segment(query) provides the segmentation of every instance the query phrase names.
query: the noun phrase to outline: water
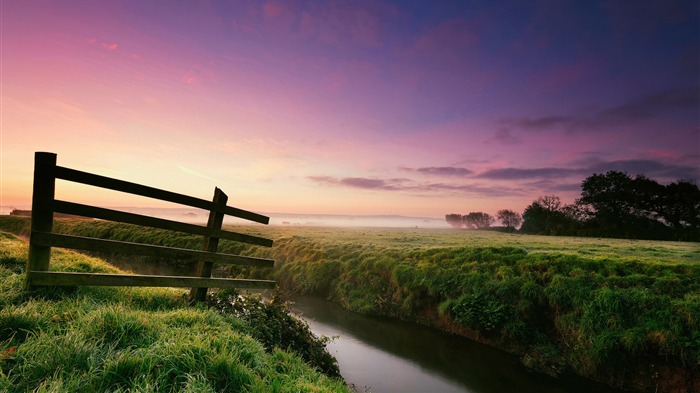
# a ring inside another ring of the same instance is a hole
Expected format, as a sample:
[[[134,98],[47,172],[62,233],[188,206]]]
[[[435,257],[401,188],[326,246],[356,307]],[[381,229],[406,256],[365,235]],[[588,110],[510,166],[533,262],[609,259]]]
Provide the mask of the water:
[[[336,338],[328,345],[328,351],[337,358],[342,376],[360,392],[367,391],[375,393],[409,392],[442,393],[497,393],[508,392],[531,393],[582,393],[586,392],[615,393],[620,392],[578,377],[558,379],[531,372],[521,365],[516,357],[493,348],[467,339],[442,333],[437,330],[414,324],[390,319],[369,317],[347,311],[335,304],[313,297],[295,297],[292,310],[304,319],[315,334]],[[112,258],[109,262],[140,274],[188,275],[190,271],[188,267],[149,263],[128,258],[118,259]]]
[[[314,333],[331,337],[337,336],[327,349],[337,358],[341,373],[347,382],[355,385],[359,392],[366,388],[375,393],[406,392],[484,392],[515,392],[528,393],[533,392],[576,393],[591,392],[612,393],[617,391],[578,377],[557,379],[531,372],[521,365],[516,357],[495,349],[464,338],[448,335],[423,326],[389,319],[368,317],[347,311],[332,303],[312,297],[294,298],[293,310],[305,319]]]

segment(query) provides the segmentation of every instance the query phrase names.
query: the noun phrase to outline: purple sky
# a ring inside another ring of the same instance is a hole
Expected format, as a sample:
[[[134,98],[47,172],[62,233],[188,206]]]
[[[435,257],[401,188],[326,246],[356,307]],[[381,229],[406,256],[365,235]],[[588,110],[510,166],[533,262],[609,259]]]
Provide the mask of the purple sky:
[[[2,206],[30,204],[33,151],[53,151],[62,165],[209,199],[215,185],[227,192],[233,205],[253,211],[311,213],[441,215],[508,208],[521,211],[540,195],[554,194],[571,203],[580,193],[580,183],[587,176],[616,169],[666,182],[700,177],[700,3],[696,1],[349,1],[345,2],[185,1],[2,1]],[[58,194],[66,199],[106,206],[151,205],[155,203],[59,183]]]

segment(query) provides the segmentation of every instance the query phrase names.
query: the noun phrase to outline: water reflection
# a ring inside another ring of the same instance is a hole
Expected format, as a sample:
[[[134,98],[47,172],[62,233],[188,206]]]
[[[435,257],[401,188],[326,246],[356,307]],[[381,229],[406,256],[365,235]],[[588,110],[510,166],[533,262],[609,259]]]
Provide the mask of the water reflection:
[[[327,348],[338,360],[341,372],[347,382],[354,384],[361,392],[365,386],[375,393],[412,392],[450,393],[454,392],[487,393],[505,392],[538,393],[542,392],[563,393],[582,393],[587,392],[616,393],[620,392],[578,377],[559,380],[530,372],[520,364],[515,357],[487,346],[462,338],[448,335],[426,327],[385,318],[371,318],[347,311],[332,303],[313,297],[296,297],[292,308],[307,321],[314,333],[331,337],[338,336]],[[110,258],[111,263],[139,274],[189,275],[191,267],[127,258]]]
[[[336,305],[317,298],[301,297],[294,299],[293,309],[305,319],[315,333],[330,336],[338,336],[328,348],[338,360],[343,378],[361,388],[367,386],[375,393],[392,392],[560,392],[618,392],[578,377],[560,380],[532,373],[518,363],[517,358],[487,346],[460,337],[450,336],[422,326],[383,318],[372,318],[349,312]]]

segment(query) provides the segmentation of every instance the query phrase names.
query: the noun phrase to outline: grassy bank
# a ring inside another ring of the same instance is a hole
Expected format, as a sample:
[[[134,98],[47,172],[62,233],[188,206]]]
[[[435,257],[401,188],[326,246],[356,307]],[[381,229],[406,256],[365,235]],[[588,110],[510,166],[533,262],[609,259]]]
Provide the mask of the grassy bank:
[[[187,306],[183,290],[131,288],[45,288],[30,292],[24,290],[27,244],[8,234],[0,232],[0,376],[0,392],[82,392],[87,391],[138,392],[218,392],[222,391],[249,392],[349,392],[342,380],[328,377],[301,359],[306,355],[316,356],[321,367],[329,359],[318,354],[319,342],[309,342],[309,333],[293,321],[280,307],[250,298],[232,302],[227,293],[209,300],[219,307]],[[67,251],[55,250],[52,257],[52,268],[63,271],[98,272],[119,272],[116,268],[98,259]]]
[[[254,248],[222,241],[220,251],[276,258],[275,271],[234,271],[230,273],[275,278],[285,290],[324,296],[351,310],[367,314],[389,316],[422,323],[479,340],[521,355],[523,363],[539,371],[551,374],[573,372],[619,387],[639,391],[682,392],[700,391],[700,244],[692,243],[531,236],[478,231],[280,228],[243,227],[239,230],[254,234],[259,231],[276,240],[273,249]],[[102,222],[57,221],[57,230],[69,233],[198,248],[199,238]],[[20,232],[26,230],[27,222],[5,220],[0,222]]]

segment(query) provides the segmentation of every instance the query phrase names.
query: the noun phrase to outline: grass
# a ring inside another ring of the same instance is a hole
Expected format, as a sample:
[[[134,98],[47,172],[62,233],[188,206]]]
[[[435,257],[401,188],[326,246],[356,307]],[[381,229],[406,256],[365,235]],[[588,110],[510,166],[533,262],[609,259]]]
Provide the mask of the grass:
[[[254,338],[251,332],[261,330],[255,320],[241,318],[232,313],[202,305],[187,307],[184,290],[164,289],[86,287],[76,288],[44,288],[29,292],[24,289],[27,244],[8,234],[0,233],[0,392],[80,392],[84,391],[195,392],[349,392],[342,380],[330,378],[308,364],[296,353]],[[53,250],[52,268],[63,271],[114,272],[119,270],[101,260],[62,250]],[[248,299],[246,305],[260,309],[262,314],[273,314],[280,307],[267,307],[265,302]],[[287,322],[284,326],[289,329],[300,327]],[[278,319],[267,318],[267,324]]]
[[[550,374],[572,372],[628,389],[673,390],[700,380],[700,243],[536,236],[483,231],[416,229],[264,227],[250,226],[232,229],[273,238],[276,245],[268,249],[221,241],[219,251],[275,258],[275,269],[230,269],[229,275],[275,279],[285,291],[323,296],[353,311],[414,321],[473,338],[518,354],[526,366]],[[197,248],[201,240],[196,237],[105,222],[57,220],[55,229],[66,233]],[[0,219],[0,224],[20,233],[28,227],[28,221]]]

